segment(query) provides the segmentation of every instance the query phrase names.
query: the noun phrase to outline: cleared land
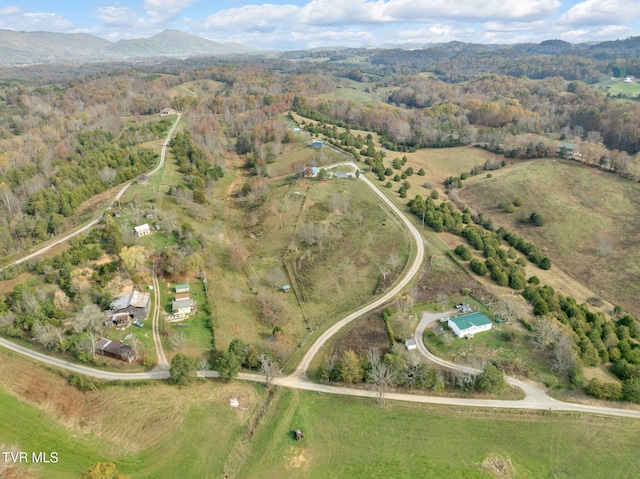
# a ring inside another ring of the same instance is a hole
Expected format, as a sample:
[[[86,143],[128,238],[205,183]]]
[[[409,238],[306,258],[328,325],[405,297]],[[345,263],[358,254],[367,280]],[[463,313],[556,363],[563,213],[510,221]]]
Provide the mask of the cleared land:
[[[483,461],[496,455],[513,463],[516,475],[505,477],[588,477],[593,478],[636,477],[637,463],[633,445],[640,437],[632,422],[569,414],[531,413],[423,406],[392,402],[380,408],[372,401],[293,391],[280,391],[265,419],[265,424],[255,438],[250,459],[237,478],[305,477],[360,478],[423,477],[426,470],[432,478],[489,478],[493,476],[483,471]],[[294,429],[301,429],[306,437],[297,443],[291,434]]]
[[[492,179],[473,177],[466,181],[467,186],[458,194],[467,203],[491,217],[497,225],[501,225],[532,241],[545,251],[553,261],[599,294],[630,311],[637,311],[640,306],[640,244],[635,240],[640,232],[640,185],[573,162],[553,160],[531,160],[495,172]],[[507,213],[497,207],[501,200],[508,203],[519,197],[523,204],[513,213]],[[537,227],[522,222],[534,211],[542,214],[546,220],[545,226]]]

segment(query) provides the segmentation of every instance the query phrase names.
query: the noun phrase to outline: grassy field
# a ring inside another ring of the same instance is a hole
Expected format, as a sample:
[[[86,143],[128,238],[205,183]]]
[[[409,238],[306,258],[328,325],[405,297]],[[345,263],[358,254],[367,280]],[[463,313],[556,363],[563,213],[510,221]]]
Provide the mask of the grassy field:
[[[250,458],[238,478],[302,477],[307,478],[403,478],[418,477],[441,478],[542,477],[563,478],[630,478],[636,476],[638,462],[633,446],[640,437],[635,421],[558,413],[497,411],[394,403],[381,407],[369,400],[294,391],[281,391],[274,401],[261,429],[253,441]],[[513,475],[493,476],[483,470],[483,461],[496,456],[511,463],[515,471]],[[294,441],[291,431],[300,428],[305,435],[303,441]]]
[[[496,172],[491,180],[475,177],[466,181],[467,185],[460,193],[464,201],[491,217],[496,223],[531,240],[546,252],[561,267],[595,291],[630,311],[636,311],[640,305],[640,246],[635,240],[640,232],[640,185],[573,162],[552,160],[536,160],[519,163]],[[539,228],[521,222],[534,211],[542,213],[547,223]],[[512,202],[517,196],[523,200],[523,205],[510,214],[497,208],[500,201]]]
[[[483,470],[483,462],[496,456],[511,464],[516,474],[499,477],[608,478],[635,478],[638,464],[635,446],[640,439],[640,421],[575,414],[477,409],[388,402],[382,407],[371,400],[281,389],[276,393],[252,438],[246,434],[263,399],[261,387],[243,383],[199,382],[182,389],[160,384],[131,386],[117,385],[86,393],[80,392],[59,375],[8,353],[0,353],[0,371],[4,380],[0,391],[1,443],[29,452],[58,452],[59,462],[33,468],[33,477],[60,478],[75,477],[96,461],[116,462],[118,469],[133,479],[174,477],[227,478],[350,478],[423,477],[427,470],[429,478],[496,478]],[[300,428],[306,437],[296,443],[291,433]],[[240,408],[230,408],[229,398],[239,398]]]
[[[117,385],[84,394],[68,384],[65,378],[13,355],[0,352],[0,370],[4,379],[0,394],[0,415],[3,419],[0,429],[0,443],[29,452],[58,452],[59,463],[37,466],[33,477],[54,478],[76,477],[97,461],[116,462],[119,470],[132,478],[187,477],[218,478],[223,476],[226,462],[241,450],[246,437],[245,433],[261,400],[259,388],[250,384],[198,382],[183,390],[159,382],[149,385]],[[236,397],[240,402],[240,408],[229,407],[229,399]],[[216,437],[212,443],[212,430]]]

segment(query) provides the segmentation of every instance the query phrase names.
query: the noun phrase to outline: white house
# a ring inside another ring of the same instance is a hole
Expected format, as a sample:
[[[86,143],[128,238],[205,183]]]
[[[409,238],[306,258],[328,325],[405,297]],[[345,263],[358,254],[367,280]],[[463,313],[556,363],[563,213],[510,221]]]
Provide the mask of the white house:
[[[472,337],[476,334],[481,332],[490,330],[492,327],[492,322],[488,317],[481,313],[475,313],[466,315],[455,318],[450,318],[448,321],[448,326],[459,338],[466,337]]]
[[[163,108],[160,112],[160,116],[163,116],[176,114],[176,110],[172,108],[166,107],[168,108]]]
[[[139,226],[134,227],[134,232],[137,237],[140,237],[145,236],[151,234],[152,230],[148,224],[144,224]]]
[[[624,82],[627,83],[632,83],[633,81],[633,80],[631,76],[627,76],[624,78]]]
[[[192,311],[193,303],[191,299],[187,298],[187,299],[174,300],[172,303],[172,313],[177,316],[182,316],[190,314]]]

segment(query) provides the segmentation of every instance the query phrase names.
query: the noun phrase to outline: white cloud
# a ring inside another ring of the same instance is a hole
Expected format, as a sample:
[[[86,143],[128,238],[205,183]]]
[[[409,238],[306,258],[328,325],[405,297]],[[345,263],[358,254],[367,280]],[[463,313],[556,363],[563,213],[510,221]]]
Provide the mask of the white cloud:
[[[561,4],[559,0],[461,0],[454,1],[448,0],[431,0],[427,2],[422,0],[390,0],[385,6],[384,15],[398,21],[407,21],[411,22],[432,21],[436,19],[459,19],[473,21],[491,20],[496,18],[503,19],[536,20],[553,16]]]
[[[512,22],[490,21],[482,24],[485,31],[492,32],[521,32],[543,30],[546,24],[544,21],[526,22]]]
[[[113,6],[98,8],[96,11],[99,15],[104,25],[110,27],[129,27],[133,26],[137,19],[137,13],[133,8],[127,7],[114,7]]]
[[[392,21],[392,18],[385,18],[384,13],[385,4],[384,0],[373,2],[365,0],[313,0],[301,10],[299,19],[301,23],[307,24],[326,25],[334,25],[360,23],[366,23]]]
[[[4,28],[13,30],[30,31],[38,30],[56,32],[69,32],[75,25],[66,19],[54,13],[42,12],[24,12],[26,13],[17,12],[13,9],[9,14],[5,14],[7,18],[0,17],[0,28]]]
[[[146,19],[141,19],[141,23],[151,26],[160,26],[175,20],[175,19],[183,9],[191,5],[194,0],[145,0],[143,6],[146,11],[147,17]]]
[[[569,24],[580,25],[626,24],[636,21],[640,18],[640,2],[637,0],[588,0],[575,5],[562,15],[561,21]]]
[[[13,15],[18,14],[22,11],[19,7],[15,6],[6,6],[8,7],[4,7],[0,8],[0,15]]]
[[[262,5],[249,5],[237,8],[223,10],[207,17],[205,21],[204,28],[208,30],[214,29],[221,30],[271,31],[286,22],[290,27],[295,24],[296,14],[300,8],[294,5],[275,5],[266,4]]]

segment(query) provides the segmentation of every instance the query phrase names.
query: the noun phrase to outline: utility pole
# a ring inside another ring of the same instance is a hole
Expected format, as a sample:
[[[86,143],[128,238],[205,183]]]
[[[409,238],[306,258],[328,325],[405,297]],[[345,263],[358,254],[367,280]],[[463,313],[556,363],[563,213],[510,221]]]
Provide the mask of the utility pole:
[[[424,218],[425,214],[423,211],[422,218],[422,228],[424,231]]]

